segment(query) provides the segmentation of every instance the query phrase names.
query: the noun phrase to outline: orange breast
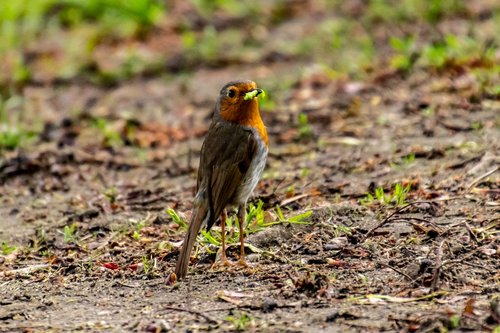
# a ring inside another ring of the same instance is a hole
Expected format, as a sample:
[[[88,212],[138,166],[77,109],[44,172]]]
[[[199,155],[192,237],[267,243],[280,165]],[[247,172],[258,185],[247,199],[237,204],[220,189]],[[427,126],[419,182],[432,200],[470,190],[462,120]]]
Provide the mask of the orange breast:
[[[223,119],[229,122],[238,124],[254,128],[259,134],[266,146],[268,145],[268,138],[266,129],[261,117],[258,106],[258,102],[256,98],[252,99],[252,100],[239,103],[223,103],[221,106],[221,110],[220,114]]]

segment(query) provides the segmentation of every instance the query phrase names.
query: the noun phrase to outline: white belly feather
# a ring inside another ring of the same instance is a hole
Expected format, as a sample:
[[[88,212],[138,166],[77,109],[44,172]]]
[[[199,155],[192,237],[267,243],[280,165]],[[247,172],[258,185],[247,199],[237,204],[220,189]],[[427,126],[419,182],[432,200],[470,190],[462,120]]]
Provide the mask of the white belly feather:
[[[258,139],[258,147],[255,156],[250,164],[249,168],[242,183],[237,191],[237,200],[236,200],[238,204],[246,203],[256,186],[261,177],[263,171],[265,167],[268,151],[267,147],[262,140]],[[258,134],[254,132],[254,135],[258,135]]]

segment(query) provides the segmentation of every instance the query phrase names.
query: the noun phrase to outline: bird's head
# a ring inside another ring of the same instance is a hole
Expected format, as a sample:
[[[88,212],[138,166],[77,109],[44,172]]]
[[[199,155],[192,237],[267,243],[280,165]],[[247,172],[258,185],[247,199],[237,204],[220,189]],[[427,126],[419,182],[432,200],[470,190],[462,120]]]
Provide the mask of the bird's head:
[[[258,95],[264,95],[264,90],[257,88],[256,82],[250,81],[234,81],[226,84],[221,90],[217,102],[215,113],[216,117],[219,117],[228,122],[254,128],[258,132],[267,146],[268,141],[267,132],[259,112]]]
[[[246,118],[252,117],[259,113],[258,95],[263,94],[263,89],[258,89],[256,83],[252,81],[234,81],[226,84],[221,90],[218,99],[217,111],[224,120],[235,123],[242,123],[246,122]]]

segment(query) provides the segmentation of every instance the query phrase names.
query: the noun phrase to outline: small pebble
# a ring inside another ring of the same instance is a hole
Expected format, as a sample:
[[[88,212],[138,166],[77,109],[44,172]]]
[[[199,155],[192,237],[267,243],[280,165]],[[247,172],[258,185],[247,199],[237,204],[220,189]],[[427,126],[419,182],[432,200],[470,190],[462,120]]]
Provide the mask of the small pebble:
[[[347,246],[348,245],[348,241],[347,237],[339,237],[331,239],[327,244],[324,245],[324,250],[338,250],[343,248]]]
[[[334,322],[339,318],[339,314],[338,312],[334,312],[328,315],[327,316],[325,320],[327,322]]]
[[[268,313],[273,312],[276,307],[277,309],[278,304],[277,303],[274,299],[269,298],[265,298],[262,303],[262,310],[264,313]]]
[[[254,253],[247,255],[246,258],[248,262],[250,262],[254,263],[259,261],[261,256],[261,255],[257,253]]]

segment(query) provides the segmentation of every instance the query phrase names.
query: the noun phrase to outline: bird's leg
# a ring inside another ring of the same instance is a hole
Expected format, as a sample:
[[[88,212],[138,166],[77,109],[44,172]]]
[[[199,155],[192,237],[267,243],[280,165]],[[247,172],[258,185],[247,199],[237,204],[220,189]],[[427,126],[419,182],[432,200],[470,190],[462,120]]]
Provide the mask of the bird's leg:
[[[247,264],[244,257],[244,225],[246,217],[246,203],[239,206],[237,215],[239,228],[240,248],[240,255],[239,264],[242,266],[246,267],[248,265]]]
[[[227,215],[225,208],[220,215],[221,231],[221,237],[222,241],[221,250],[222,251],[220,260],[222,265],[225,266],[229,265],[229,261],[227,260],[226,253],[225,233],[225,230]]]

